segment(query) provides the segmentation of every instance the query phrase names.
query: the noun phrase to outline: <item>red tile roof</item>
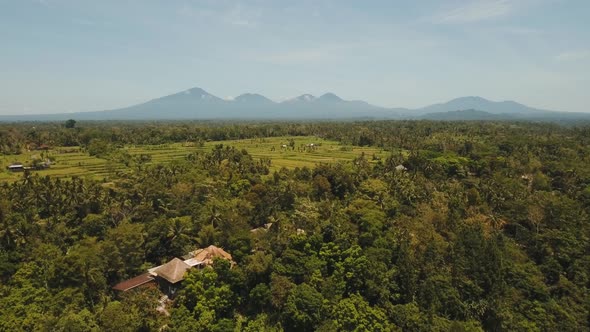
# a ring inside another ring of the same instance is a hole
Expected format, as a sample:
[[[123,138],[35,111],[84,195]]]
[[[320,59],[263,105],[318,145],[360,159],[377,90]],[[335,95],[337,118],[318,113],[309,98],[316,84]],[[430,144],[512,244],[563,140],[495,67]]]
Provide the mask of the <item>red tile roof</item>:
[[[113,287],[113,289],[120,291],[127,291],[150,282],[154,281],[154,279],[149,273],[145,273],[143,274],[135,277],[121,282]]]

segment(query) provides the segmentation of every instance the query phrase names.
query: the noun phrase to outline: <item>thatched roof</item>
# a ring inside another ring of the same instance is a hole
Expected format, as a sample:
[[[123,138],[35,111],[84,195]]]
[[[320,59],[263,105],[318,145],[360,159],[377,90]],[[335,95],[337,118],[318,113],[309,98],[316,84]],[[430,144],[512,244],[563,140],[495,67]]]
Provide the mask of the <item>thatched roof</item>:
[[[206,265],[212,264],[214,258],[220,258],[228,260],[233,261],[231,254],[228,253],[222,249],[212,245],[204,249],[199,249],[194,252],[194,259],[202,262]]]
[[[156,275],[163,278],[171,283],[176,283],[183,280],[185,272],[191,267],[189,265],[178,258],[175,258],[170,261],[154,270],[153,271]]]

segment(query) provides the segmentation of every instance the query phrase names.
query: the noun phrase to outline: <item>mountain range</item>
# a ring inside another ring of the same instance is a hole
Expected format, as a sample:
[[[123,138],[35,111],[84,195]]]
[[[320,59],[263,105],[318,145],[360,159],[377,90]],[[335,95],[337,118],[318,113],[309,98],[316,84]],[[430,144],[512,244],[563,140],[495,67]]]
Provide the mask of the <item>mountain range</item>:
[[[211,119],[277,119],[294,120],[317,119],[401,119],[458,120],[513,120],[517,119],[536,120],[590,119],[590,114],[559,112],[537,109],[512,101],[495,102],[479,97],[460,97],[447,102],[415,109],[399,108],[389,108],[372,105],[364,101],[352,100],[345,100],[332,93],[327,93],[317,97],[310,94],[306,94],[280,102],[276,102],[262,95],[254,93],[246,93],[229,100],[217,97],[200,88],[193,88],[184,91],[158,98],[139,104],[119,109],[101,111],[36,115],[8,115],[0,116],[0,121],[59,121],[71,118],[78,120],[152,120]]]

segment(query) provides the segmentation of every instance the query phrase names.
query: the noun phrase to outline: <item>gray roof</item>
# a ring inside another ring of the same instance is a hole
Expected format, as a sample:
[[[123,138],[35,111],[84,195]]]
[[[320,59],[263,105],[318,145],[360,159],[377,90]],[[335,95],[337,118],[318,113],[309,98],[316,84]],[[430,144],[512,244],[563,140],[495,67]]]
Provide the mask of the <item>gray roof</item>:
[[[164,265],[160,266],[153,271],[156,275],[163,278],[171,283],[176,283],[184,279],[184,275],[187,270],[192,267],[186,263],[178,258],[175,258],[170,261]]]

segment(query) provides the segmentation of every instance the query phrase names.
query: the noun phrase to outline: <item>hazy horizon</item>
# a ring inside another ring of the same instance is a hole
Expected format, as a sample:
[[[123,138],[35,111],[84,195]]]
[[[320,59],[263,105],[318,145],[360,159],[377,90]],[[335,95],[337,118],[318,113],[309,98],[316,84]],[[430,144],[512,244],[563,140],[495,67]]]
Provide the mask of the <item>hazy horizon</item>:
[[[4,49],[0,56],[0,115],[62,113],[116,109],[197,87],[224,99],[248,92],[261,94],[277,102],[307,93],[319,96],[329,91],[347,100],[363,100],[378,106],[416,108],[465,96],[480,96],[494,101],[513,100],[532,107],[560,111],[589,112],[587,87],[590,83],[590,24],[587,19],[590,1],[539,0],[422,1],[418,3],[395,3],[388,1],[245,1],[205,0],[168,3],[163,1],[85,2],[66,0],[8,0],[0,3],[0,33]]]

